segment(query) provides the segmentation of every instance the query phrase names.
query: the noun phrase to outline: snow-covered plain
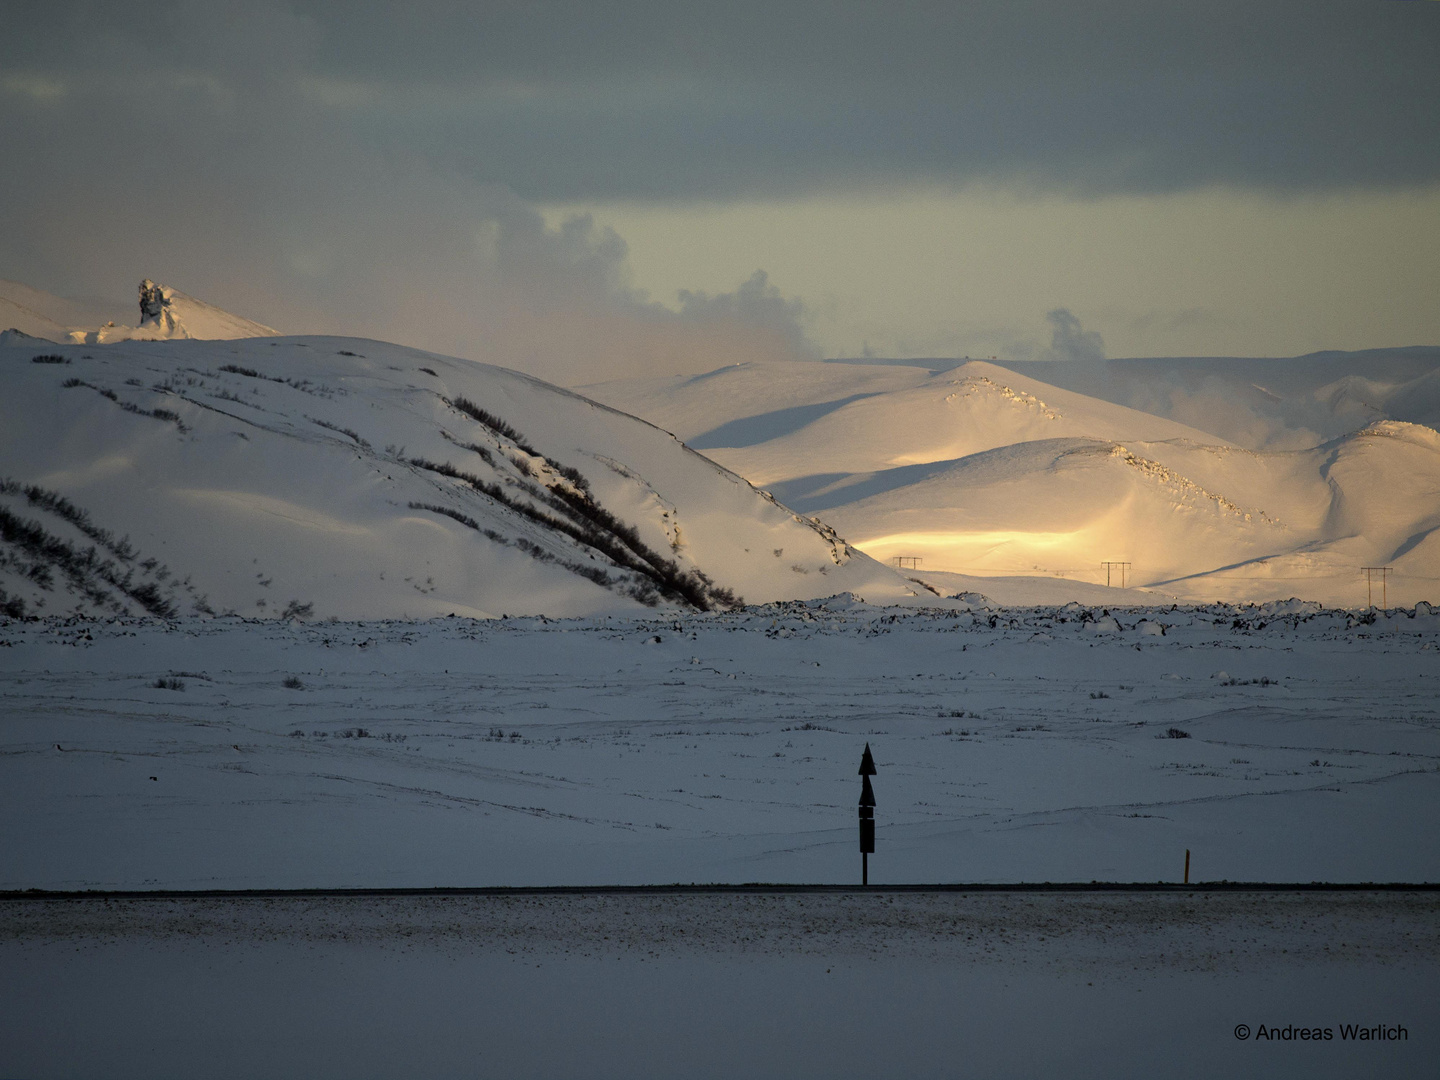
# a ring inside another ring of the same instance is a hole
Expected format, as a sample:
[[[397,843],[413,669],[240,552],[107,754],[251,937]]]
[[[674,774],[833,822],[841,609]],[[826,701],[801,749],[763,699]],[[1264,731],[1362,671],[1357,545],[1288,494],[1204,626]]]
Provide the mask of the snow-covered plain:
[[[1431,1077],[1440,1016],[1433,989],[1440,964],[1440,899],[1433,892],[1127,894],[897,893],[880,890],[865,894],[546,895],[65,901],[0,899],[0,1069],[15,1076],[210,1077],[760,1077],[1282,1077]],[[1343,1025],[1391,1031],[1389,1040],[1346,1038]],[[1329,1041],[1301,1041],[1295,1028],[1331,1030]]]
[[[285,338],[169,289],[151,323],[77,331],[75,306],[0,282],[0,316],[30,335],[0,334],[0,611],[0,650],[0,890],[235,889],[857,881],[856,765],[867,742],[877,758],[878,841],[868,894],[69,900],[0,897],[0,1074],[21,1076],[1003,1076],[1429,1076],[1440,1019],[1432,991],[1440,960],[1434,892],[1066,894],[885,892],[886,883],[1180,881],[1189,851],[1191,881],[1440,881],[1440,838],[1431,826],[1440,789],[1440,617],[1419,599],[1437,571],[1437,450],[1424,355],[1370,382],[1233,384],[1176,387],[1173,373],[1115,382],[1116,367],[1056,372],[1053,385],[995,366],[774,365],[597,392],[775,491],[779,502],[647,423],[513,372],[353,338]],[[1387,560],[1407,609],[1363,614],[1306,604],[1155,606],[1160,599],[1305,595],[1358,606],[1354,564]],[[1234,1027],[1341,1026],[1405,1025],[1401,1041],[1239,1040]],[[1128,559],[1147,590],[1107,588],[1074,560]],[[843,538],[925,562],[896,574]],[[1239,404],[1210,425],[1217,393]]]
[[[1295,603],[1264,608],[926,610],[879,608],[840,599],[672,617],[291,623],[230,618],[3,621],[0,633],[0,888],[74,890],[857,880],[856,763],[866,742],[876,751],[879,828],[869,892],[826,894],[543,895],[124,900],[0,898],[0,1072],[17,1076],[193,1077],[877,1077],[1430,1076],[1440,1023],[1440,900],[1434,892],[895,893],[886,882],[1180,880],[1189,848],[1192,880],[1436,881],[1440,875],[1434,811],[1440,791],[1440,617],[1427,608],[1364,617]],[[1331,1028],[1330,1042],[1254,1038],[1261,1029]],[[1403,1040],[1342,1040],[1341,1024],[1406,1031]]]
[[[1432,827],[1440,786],[1440,619],[1427,608],[1366,618],[1294,603],[1262,609],[919,611],[877,609],[844,599],[661,618],[293,624],[235,619],[5,622],[0,628],[2,888],[21,889],[440,886],[856,880],[856,764],[867,741],[876,753],[879,849],[870,861],[872,882],[1179,881],[1188,848],[1193,881],[1440,881],[1440,838]]]

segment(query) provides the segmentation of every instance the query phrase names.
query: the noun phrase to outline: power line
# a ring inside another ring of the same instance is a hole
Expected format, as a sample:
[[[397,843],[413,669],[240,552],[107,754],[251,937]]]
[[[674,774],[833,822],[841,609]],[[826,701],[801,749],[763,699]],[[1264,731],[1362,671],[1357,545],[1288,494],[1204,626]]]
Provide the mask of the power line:
[[[1373,608],[1373,574],[1377,572],[1381,574],[1382,590],[1382,610],[1388,610],[1387,582],[1389,573],[1394,568],[1386,566],[1387,567],[1361,567],[1362,571],[1366,574],[1367,582],[1367,607]]]
[[[1121,580],[1120,585],[1121,589],[1125,587],[1126,573],[1132,564],[1127,561],[1102,561],[1101,565],[1106,570],[1106,587],[1111,586],[1111,577],[1112,569],[1118,569]]]

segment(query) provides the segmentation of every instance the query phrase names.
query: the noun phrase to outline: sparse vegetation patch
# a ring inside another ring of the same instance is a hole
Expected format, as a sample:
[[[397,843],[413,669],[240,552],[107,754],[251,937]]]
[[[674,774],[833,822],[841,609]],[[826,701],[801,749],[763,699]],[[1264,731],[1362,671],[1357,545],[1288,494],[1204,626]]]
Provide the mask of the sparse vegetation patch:
[[[107,613],[126,614],[128,600],[137,604],[148,614],[170,619],[180,614],[174,594],[178,589],[189,593],[196,614],[212,613],[207,601],[187,581],[175,582],[169,570],[153,558],[142,560],[127,538],[116,538],[113,533],[93,523],[88,513],[57,492],[0,477],[0,496],[23,497],[30,508],[62,520],[92,543],[84,547],[48,530],[42,523],[19,515],[0,505],[0,567],[30,582],[41,594],[55,591],[58,576],[70,590]],[[43,595],[29,603],[8,592],[0,595],[0,609],[14,617],[31,613],[32,607],[44,607]]]
[[[311,422],[321,427],[347,436],[359,445],[367,450],[371,448],[369,442],[350,429],[315,417],[305,416]]]
[[[489,449],[475,443],[464,443],[457,439],[447,431],[442,428],[441,435],[452,444],[475,453],[481,457],[485,462],[493,468],[496,463],[493,455]]]
[[[190,430],[178,414],[166,409],[158,408],[151,410],[144,409],[128,401],[122,401],[113,390],[91,384],[77,378],[71,378],[62,383],[62,388],[88,387],[119,406],[128,413],[154,418],[174,423],[182,434]]]
[[[587,495],[556,486],[548,488],[549,495],[534,485],[524,485],[521,490],[570,519],[563,519],[513,497],[501,487],[447,464],[411,457],[409,464],[461,481],[507,507],[606,555],[611,561],[648,579],[648,588],[638,582],[627,591],[641,602],[650,603],[654,592],[690,603],[699,610],[735,609],[744,603],[730,591],[717,586],[699,570],[684,571],[672,560],[666,559],[645,546],[636,529],[615,517]]]
[[[445,399],[452,407],[476,420],[497,434],[509,439],[515,446],[534,456],[541,456],[539,452],[529,445],[521,433],[499,417],[485,410],[462,396],[457,396],[453,401]]]
[[[250,378],[265,379],[272,381],[279,382],[283,380],[277,378],[263,375],[254,369],[244,367],[234,364],[227,364],[220,366],[219,371],[237,374]]]
[[[247,377],[278,383],[309,394],[326,398],[334,396],[335,392],[331,387],[317,386],[307,379],[298,379],[267,375],[254,369],[234,364],[224,364],[217,370]]]

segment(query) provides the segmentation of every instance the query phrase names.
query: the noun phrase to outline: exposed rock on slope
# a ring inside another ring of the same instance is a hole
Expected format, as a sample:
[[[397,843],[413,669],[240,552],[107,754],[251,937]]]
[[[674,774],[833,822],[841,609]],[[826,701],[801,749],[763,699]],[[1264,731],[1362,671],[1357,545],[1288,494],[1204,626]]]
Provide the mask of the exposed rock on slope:
[[[128,340],[204,339],[209,340],[232,339],[276,335],[276,331],[257,322],[238,316],[146,278],[139,286],[139,318],[136,326],[119,325],[96,305],[66,300],[14,282],[0,281],[0,330],[16,330],[28,336],[58,343],[96,344]]]
[[[137,327],[108,325],[92,331],[75,330],[68,335],[73,342],[84,344],[99,344],[130,340],[165,340],[182,339],[227,340],[257,337],[278,336],[276,331],[262,324],[229,313],[170,287],[159,285],[147,278],[139,286],[140,319]]]

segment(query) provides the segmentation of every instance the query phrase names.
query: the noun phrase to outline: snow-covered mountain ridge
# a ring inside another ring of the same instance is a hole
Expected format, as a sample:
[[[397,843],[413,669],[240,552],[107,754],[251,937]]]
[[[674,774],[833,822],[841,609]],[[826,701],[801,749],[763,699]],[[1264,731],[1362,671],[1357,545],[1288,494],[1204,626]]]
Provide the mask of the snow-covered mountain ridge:
[[[424,600],[418,611],[589,614],[617,600],[702,606],[855,592],[900,601],[995,592],[1049,602],[1088,598],[1107,583],[1149,588],[1157,599],[1260,601],[1299,596],[1339,605],[1440,598],[1440,350],[1416,348],[1271,360],[1208,359],[1011,364],[970,361],[750,363],[686,377],[601,384],[579,390],[630,415],[572,425],[574,394],[551,387],[514,399],[515,373],[350,338],[279,339],[273,330],[148,280],[141,282],[137,326],[75,327],[96,309],[0,282],[0,325],[8,315],[21,333],[0,334],[17,355],[0,471],[0,509],[9,516],[2,599],[11,610],[38,610],[57,586],[82,606],[268,613],[314,610],[358,616],[414,612],[403,588],[375,607],[338,585],[388,568],[369,594],[392,592],[396,573]],[[255,463],[211,444],[188,464],[134,446],[138,422],[169,424],[177,438],[210,443],[209,423],[261,424],[269,437],[306,444],[297,473],[329,477],[335,463],[310,443],[317,431],[407,489],[405,519],[442,519],[493,546],[550,567],[538,594],[509,563],[477,571],[451,550],[447,586],[410,574],[398,552],[419,541],[365,501],[380,496],[351,474],[308,487],[272,447]],[[277,564],[306,549],[292,597],[239,596],[232,545],[209,543],[205,534],[265,538]],[[712,481],[655,469],[697,450],[755,485],[739,502],[699,495]],[[144,516],[144,528],[192,529],[180,550],[156,551],[128,515],[138,491],[155,500],[163,487],[170,503]],[[733,529],[727,514],[752,519],[758,500],[805,533],[804,541]],[[54,409],[38,394],[48,368],[67,393],[104,398],[100,414]],[[84,468],[57,468],[54,460],[102,415],[112,445],[93,439]],[[637,416],[676,432],[642,448],[617,434]],[[872,564],[857,576],[843,535],[874,559],[904,564],[904,580]],[[326,546],[341,552],[334,607],[322,604]],[[1388,567],[1379,595],[1367,590],[1361,567]],[[610,597],[572,596],[577,580]],[[492,515],[523,520],[518,533]],[[153,354],[123,353],[151,341]],[[210,462],[185,484],[172,480]]]
[[[1238,387],[1245,369],[1233,362],[1153,363],[1003,365],[979,362],[745,364],[690,377],[619,382],[583,387],[585,393],[658,423],[803,513],[819,514],[876,559],[903,560],[909,573],[945,591],[952,575],[1059,578],[1090,584],[1111,579],[1191,600],[1263,601],[1298,596],[1343,606],[1367,602],[1363,566],[1391,566],[1384,597],[1407,604],[1440,595],[1440,435],[1409,418],[1429,415],[1431,387],[1440,376],[1440,350],[1401,350],[1405,355],[1348,361],[1331,356],[1261,364],[1257,371],[1285,392]],[[1358,410],[1356,365],[1373,362],[1375,378],[1364,391],[1375,404]],[[1227,438],[1194,426],[1195,420],[1218,420]],[[1041,382],[1031,372],[1051,374],[1071,388]]]
[[[96,305],[69,301],[14,282],[0,280],[0,330],[11,329],[32,337],[58,343],[99,344],[130,340],[204,339],[215,340],[276,336],[277,331],[258,322],[238,316],[165,285],[158,284],[146,278],[138,288],[139,316],[135,326],[123,325],[101,317]]]
[[[661,608],[696,609],[852,592],[878,602],[903,602],[923,591],[849,546],[826,525],[794,513],[650,424],[519,373],[372,341],[340,338],[255,338],[228,341],[168,340],[59,345],[0,334],[0,363],[6,388],[0,407],[0,597],[10,613],[227,612],[257,616],[412,617],[515,614],[576,615]]]
[[[94,331],[73,331],[69,336],[74,342],[93,344],[125,340],[162,340],[185,339],[224,340],[254,337],[277,336],[277,331],[260,323],[235,315],[167,286],[145,279],[139,285],[140,320],[136,327],[107,326]]]
[[[1083,394],[1180,421],[1253,449],[1305,449],[1388,418],[1433,427],[1440,425],[1440,347],[1410,347],[1345,352],[1324,352],[1290,358],[1218,358],[1214,357],[1119,359],[1093,365],[1051,361],[1002,363],[1008,370]]]

